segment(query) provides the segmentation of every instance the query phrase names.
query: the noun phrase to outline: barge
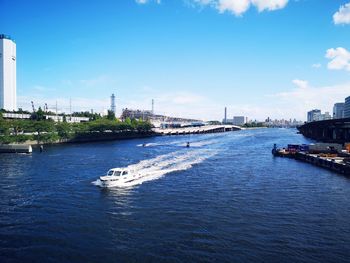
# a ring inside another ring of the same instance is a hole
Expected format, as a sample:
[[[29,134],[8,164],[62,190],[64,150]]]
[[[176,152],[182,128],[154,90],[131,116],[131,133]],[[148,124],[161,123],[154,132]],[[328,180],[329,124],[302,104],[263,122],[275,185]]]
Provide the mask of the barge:
[[[289,144],[286,148],[278,149],[275,143],[272,154],[277,157],[282,157],[289,158],[309,163],[316,166],[320,167],[345,175],[350,176],[350,155],[349,146],[348,144],[344,150],[341,145],[329,144],[301,145],[295,145]]]

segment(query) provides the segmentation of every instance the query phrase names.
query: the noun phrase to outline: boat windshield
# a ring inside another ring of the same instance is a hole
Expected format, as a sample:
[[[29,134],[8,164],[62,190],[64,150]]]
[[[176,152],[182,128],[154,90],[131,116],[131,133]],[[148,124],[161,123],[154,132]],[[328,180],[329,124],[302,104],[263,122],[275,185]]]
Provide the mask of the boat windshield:
[[[114,176],[112,175],[116,176],[120,176],[121,172],[122,171],[116,171],[110,170],[107,175],[110,176]]]

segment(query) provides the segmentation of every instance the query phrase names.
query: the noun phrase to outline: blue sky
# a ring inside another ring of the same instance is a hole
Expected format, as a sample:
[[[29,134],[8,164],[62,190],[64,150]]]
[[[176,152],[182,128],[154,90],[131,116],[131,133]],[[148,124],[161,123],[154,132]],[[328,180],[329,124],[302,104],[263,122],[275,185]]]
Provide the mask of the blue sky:
[[[222,119],[224,106],[228,106],[229,115],[245,115],[251,119],[280,118],[295,118],[304,120],[308,109],[317,108],[331,112],[333,103],[343,100],[350,92],[350,0],[168,0],[103,0],[99,1],[87,0],[32,0],[0,0],[0,32],[12,36],[17,44],[17,73],[19,106],[29,108],[31,99],[38,105],[46,103],[53,108],[57,99],[60,110],[68,111],[70,97],[74,110],[88,110],[92,108],[99,112],[109,107],[109,95],[116,93],[118,112],[124,107],[146,109],[151,108],[151,99],[155,98],[155,111],[160,114],[207,119]]]

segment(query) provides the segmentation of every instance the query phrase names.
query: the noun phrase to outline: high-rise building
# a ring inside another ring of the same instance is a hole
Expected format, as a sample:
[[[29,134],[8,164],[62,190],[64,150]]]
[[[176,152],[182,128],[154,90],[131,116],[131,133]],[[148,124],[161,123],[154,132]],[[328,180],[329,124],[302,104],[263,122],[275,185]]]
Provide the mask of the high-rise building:
[[[333,119],[339,119],[344,118],[344,109],[345,103],[335,103],[333,107]]]
[[[349,95],[346,99],[345,97],[344,113],[344,118],[350,118],[350,97]]]
[[[4,109],[10,111],[17,110],[16,85],[16,45],[14,41],[8,36],[0,34],[0,109]]]
[[[307,122],[319,121],[321,116],[321,110],[316,109],[309,111],[307,114]]]

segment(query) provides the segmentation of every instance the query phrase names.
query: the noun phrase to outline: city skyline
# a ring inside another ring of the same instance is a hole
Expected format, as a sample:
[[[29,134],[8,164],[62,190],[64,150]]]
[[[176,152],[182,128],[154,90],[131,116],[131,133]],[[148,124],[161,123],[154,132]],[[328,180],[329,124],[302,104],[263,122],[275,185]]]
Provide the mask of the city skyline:
[[[134,1],[93,3],[60,1],[25,3],[18,5],[17,1],[0,0],[0,6],[6,11],[0,19],[3,33],[13,36],[17,44],[18,107],[29,108],[32,100],[39,106],[47,103],[52,107],[56,101],[68,108],[70,97],[75,111],[94,109],[99,112],[109,107],[110,94],[116,93],[117,115],[124,108],[151,109],[151,99],[155,100],[155,111],[160,114],[194,118],[222,120],[225,105],[231,116],[247,116],[251,119],[298,119],[305,120],[307,111],[314,107],[331,113],[333,104],[350,95],[349,73],[350,69],[349,22],[350,1],[334,1],[320,4],[315,0],[305,1],[202,1]]]

